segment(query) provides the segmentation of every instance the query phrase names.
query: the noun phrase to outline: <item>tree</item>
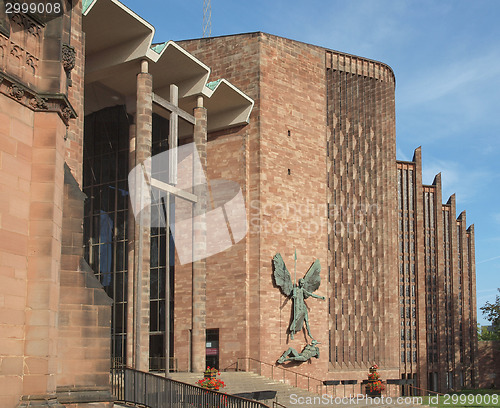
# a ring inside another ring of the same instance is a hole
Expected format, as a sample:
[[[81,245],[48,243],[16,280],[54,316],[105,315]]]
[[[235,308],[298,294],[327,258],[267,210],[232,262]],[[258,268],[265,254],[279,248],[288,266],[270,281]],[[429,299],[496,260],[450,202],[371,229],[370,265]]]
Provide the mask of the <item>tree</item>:
[[[500,336],[492,331],[486,326],[482,326],[478,325],[477,332],[478,330],[478,339],[479,341],[483,341],[500,340]]]
[[[497,295],[494,303],[486,302],[485,306],[481,307],[480,309],[485,316],[487,320],[492,323],[492,334],[496,339],[500,339],[500,295]],[[500,288],[498,290],[500,293]]]

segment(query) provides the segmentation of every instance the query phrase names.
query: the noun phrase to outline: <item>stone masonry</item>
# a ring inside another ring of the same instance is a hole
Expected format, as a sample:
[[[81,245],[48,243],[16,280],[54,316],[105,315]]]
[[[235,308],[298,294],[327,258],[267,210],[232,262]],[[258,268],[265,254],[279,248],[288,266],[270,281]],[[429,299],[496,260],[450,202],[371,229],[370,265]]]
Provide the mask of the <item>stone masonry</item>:
[[[65,9],[61,16],[42,24],[31,16],[22,14],[0,15],[0,189],[2,197],[0,211],[0,405],[6,407],[61,406],[61,402],[75,408],[86,407],[91,400],[94,407],[103,408],[110,406],[108,363],[110,331],[110,301],[83,261],[82,239],[83,195],[81,190],[83,127],[83,36],[81,30],[81,1],[73,7]]]
[[[441,205],[439,176],[434,186],[422,186],[420,149],[416,149],[414,163],[396,163],[394,73],[385,64],[262,33],[237,35],[184,41],[180,45],[212,68],[212,80],[225,77],[254,99],[255,104],[248,127],[208,134],[207,171],[209,179],[226,179],[238,182],[245,196],[249,229],[246,238],[224,252],[207,259],[207,328],[220,330],[220,368],[235,365],[238,358],[249,357],[271,364],[289,346],[302,350],[306,340],[302,335],[292,340],[286,335],[292,302],[286,302],[272,280],[271,258],[279,251],[293,275],[293,251],[298,253],[297,278],[301,278],[316,257],[321,261],[323,281],[319,291],[328,301],[307,300],[312,332],[321,343],[321,358],[311,364],[292,367],[296,371],[322,379],[365,379],[368,366],[378,363],[383,378],[414,379],[419,387],[426,389],[432,370],[441,372],[434,387],[442,391],[456,386],[463,379],[464,384],[474,384],[476,340],[474,336],[475,309],[467,306],[474,298],[473,226],[466,230],[465,215],[458,221],[463,241],[462,252],[463,284],[459,277],[459,262],[454,249],[448,259],[438,254],[436,266],[442,276],[436,285],[443,287],[447,278],[454,307],[464,303],[461,317],[455,316],[449,338],[439,337],[436,350],[439,368],[429,358],[428,328],[433,318],[427,309],[426,263],[424,194],[432,192],[436,214],[435,240],[454,248],[457,242],[453,199],[447,204]],[[404,213],[399,211],[397,170],[412,170],[412,207]],[[183,343],[184,311],[176,310],[176,345]],[[413,237],[399,227],[398,215],[408,217],[411,212]],[[439,292],[439,311],[451,304],[443,291]],[[453,343],[452,353],[456,366],[447,362],[446,341]],[[445,316],[440,314],[440,328],[445,326]],[[445,221],[450,233],[445,234]],[[179,282],[175,289],[183,290]]]

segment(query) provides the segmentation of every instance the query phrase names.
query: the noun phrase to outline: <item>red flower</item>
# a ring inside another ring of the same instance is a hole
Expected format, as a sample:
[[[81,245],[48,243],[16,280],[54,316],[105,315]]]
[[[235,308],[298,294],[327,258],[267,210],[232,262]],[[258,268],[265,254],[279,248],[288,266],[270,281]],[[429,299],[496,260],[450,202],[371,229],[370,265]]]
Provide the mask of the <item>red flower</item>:
[[[367,384],[366,388],[368,392],[379,392],[385,389],[385,385],[379,380],[378,381],[372,382]]]
[[[196,384],[197,385],[203,388],[208,389],[213,389],[218,390],[221,388],[225,387],[225,383],[222,380],[205,377],[204,378],[197,381]],[[207,375],[207,373],[213,373],[211,374],[217,373],[218,376],[220,376],[220,372],[215,368],[213,368],[207,367],[206,372],[205,370],[205,375]]]

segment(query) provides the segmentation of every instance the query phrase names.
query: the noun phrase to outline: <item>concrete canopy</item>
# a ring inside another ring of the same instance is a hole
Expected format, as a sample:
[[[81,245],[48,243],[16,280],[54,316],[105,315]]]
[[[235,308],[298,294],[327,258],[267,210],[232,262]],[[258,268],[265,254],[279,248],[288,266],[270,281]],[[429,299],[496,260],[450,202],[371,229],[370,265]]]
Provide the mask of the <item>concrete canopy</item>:
[[[246,124],[253,106],[253,101],[241,91],[225,80],[220,80],[210,89],[207,84],[211,69],[172,41],[153,45],[155,28],[117,0],[95,0],[85,5],[83,13],[83,29],[86,35],[85,98],[85,115],[104,108],[121,104],[126,104],[133,109],[136,92],[136,77],[142,60],[149,60],[149,71],[153,78],[153,92],[168,101],[170,97],[169,92],[171,83],[177,85],[179,90],[179,106],[189,114],[196,105],[197,96],[205,96],[204,104],[208,111],[208,132]],[[180,120],[179,137],[186,136],[192,133],[192,126]],[[168,113],[162,114],[168,118]]]

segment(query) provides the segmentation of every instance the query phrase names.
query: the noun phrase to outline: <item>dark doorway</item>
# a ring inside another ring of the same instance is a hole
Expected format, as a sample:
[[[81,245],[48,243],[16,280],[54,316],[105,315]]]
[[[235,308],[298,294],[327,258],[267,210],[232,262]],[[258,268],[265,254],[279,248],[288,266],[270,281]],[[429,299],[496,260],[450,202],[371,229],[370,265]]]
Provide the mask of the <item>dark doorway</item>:
[[[208,367],[215,368],[219,369],[219,329],[206,329],[206,364]]]

